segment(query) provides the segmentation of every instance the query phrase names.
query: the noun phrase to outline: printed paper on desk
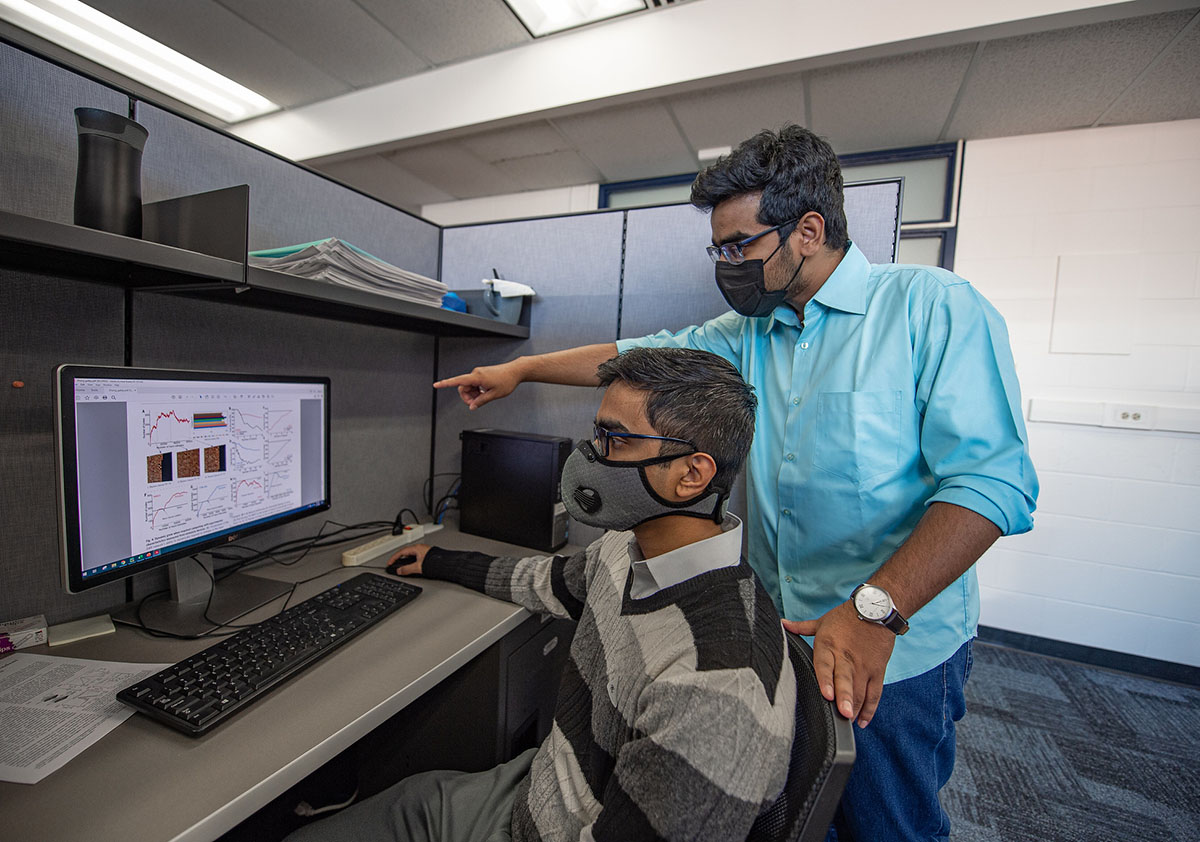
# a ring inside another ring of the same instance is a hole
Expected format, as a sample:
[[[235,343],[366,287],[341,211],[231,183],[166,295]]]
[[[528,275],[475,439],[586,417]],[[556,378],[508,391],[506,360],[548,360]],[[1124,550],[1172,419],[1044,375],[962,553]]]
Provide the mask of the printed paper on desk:
[[[61,767],[127,719],[135,711],[116,700],[115,695],[119,690],[165,668],[166,664],[119,663],[17,653],[0,660],[0,780],[16,783],[34,784]]]

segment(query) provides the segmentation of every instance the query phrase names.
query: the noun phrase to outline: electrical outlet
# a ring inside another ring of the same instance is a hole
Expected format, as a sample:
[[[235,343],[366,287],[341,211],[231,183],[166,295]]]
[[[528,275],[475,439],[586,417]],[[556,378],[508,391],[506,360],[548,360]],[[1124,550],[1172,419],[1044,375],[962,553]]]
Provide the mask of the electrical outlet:
[[[1155,407],[1145,405],[1106,403],[1103,422],[1102,426],[1119,428],[1155,430]]]

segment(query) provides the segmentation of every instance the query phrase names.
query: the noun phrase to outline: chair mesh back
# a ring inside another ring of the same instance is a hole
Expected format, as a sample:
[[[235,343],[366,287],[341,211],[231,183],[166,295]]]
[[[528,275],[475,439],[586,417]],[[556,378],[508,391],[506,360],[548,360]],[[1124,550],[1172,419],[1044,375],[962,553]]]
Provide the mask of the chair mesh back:
[[[773,805],[759,815],[751,830],[747,842],[786,842],[796,839],[824,786],[834,764],[836,749],[832,708],[819,690],[811,659],[811,651],[801,638],[788,633],[789,649],[797,679],[796,729],[789,761],[788,774],[783,791]]]

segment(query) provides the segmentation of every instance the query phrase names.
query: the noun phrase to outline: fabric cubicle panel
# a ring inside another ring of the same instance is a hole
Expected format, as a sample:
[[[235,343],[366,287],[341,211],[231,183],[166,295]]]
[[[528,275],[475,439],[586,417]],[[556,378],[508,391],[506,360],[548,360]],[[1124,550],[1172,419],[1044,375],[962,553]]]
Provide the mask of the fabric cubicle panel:
[[[149,104],[138,104],[138,121],[150,132],[143,157],[143,201],[151,202],[243,184],[250,184],[249,246],[253,250],[297,244],[335,235],[396,266],[433,278],[437,272],[439,227],[246,144]]]
[[[713,265],[704,248],[711,243],[710,216],[688,203],[628,210],[625,267],[620,338],[636,338],[665,329],[676,331],[705,321],[728,310],[728,306],[715,284]]]
[[[713,265],[705,250],[711,239],[710,216],[688,203],[629,210],[626,238],[626,257],[622,303],[621,338],[637,338],[665,329],[675,331],[703,322],[730,309],[715,284]],[[744,474],[739,477],[730,499],[729,510],[743,519],[746,515]]]
[[[422,334],[235,306],[233,297],[219,296],[204,300],[137,291],[133,296],[133,363],[138,366],[269,373],[278,372],[326,375],[332,379],[332,508],[326,517],[346,521],[393,518],[401,506],[418,510],[429,461],[429,382],[433,374],[434,339]],[[0,534],[0,619],[43,613],[52,624],[111,609],[124,603],[125,586],[114,583],[69,596],[60,585],[51,380],[54,367],[62,363],[122,365],[125,351],[125,291],[118,286],[0,266],[0,359],[8,381],[22,380],[24,388],[9,388],[0,408],[0,467],[5,478],[0,497],[6,527]],[[251,184],[251,245],[274,246],[336,234],[402,267],[434,277],[438,272],[439,228],[227,136],[142,102],[137,117],[151,132],[143,162],[143,200],[152,201],[244,183]],[[63,223],[72,222],[77,146],[73,108],[86,105],[127,114],[127,96],[14,47],[0,44],[0,69],[7,83],[0,104],[0,209]],[[290,537],[316,533],[324,518],[316,516],[247,539],[250,546],[266,546]],[[166,579],[160,570],[136,579],[138,596]]]
[[[61,586],[52,392],[54,369],[62,363],[122,365],[124,292],[116,287],[91,282],[61,279],[0,266],[0,369],[4,374],[4,398],[0,402],[0,478],[0,505],[4,526],[0,531],[0,620],[42,614],[52,623],[100,612],[124,601],[124,587],[119,582],[101,586],[79,595],[68,595]],[[22,389],[10,386],[13,381],[23,381]]]
[[[503,278],[528,284],[537,292],[532,305],[530,339],[524,340],[443,338],[437,375],[442,378],[470,371],[473,367],[504,362],[519,356],[544,353],[585,344],[613,342],[616,337],[623,213],[614,211],[563,217],[455,227],[443,230],[442,280],[453,289],[480,290],[482,279],[492,277],[493,267]],[[588,434],[601,395],[595,390],[543,384],[523,384],[513,395],[471,413],[452,390],[442,392],[438,400],[436,440],[436,471],[459,472],[461,452],[459,434],[463,429],[492,428],[580,438]],[[598,537],[601,531],[572,522],[570,541],[580,545]]]
[[[898,244],[902,190],[902,180],[898,178],[846,184],[844,192],[844,206],[850,239],[857,245],[871,263],[880,264],[895,262]]]
[[[73,110],[77,107],[95,107],[123,114],[128,112],[128,98],[121,93],[45,61],[15,47],[0,42],[0,75],[3,79],[3,94],[0,98],[0,210],[63,223],[72,223],[78,144]]]

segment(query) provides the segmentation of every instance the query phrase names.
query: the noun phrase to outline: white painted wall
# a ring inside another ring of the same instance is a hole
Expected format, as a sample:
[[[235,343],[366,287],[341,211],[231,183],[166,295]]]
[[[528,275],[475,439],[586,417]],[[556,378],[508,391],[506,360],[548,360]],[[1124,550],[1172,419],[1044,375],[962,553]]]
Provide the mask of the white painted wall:
[[[592,183],[551,189],[530,191],[429,204],[421,207],[420,216],[442,226],[542,216],[558,215],[583,211],[597,210],[599,198],[599,184]]]
[[[967,142],[954,271],[972,281],[1007,319],[1024,398],[1173,408],[1176,416],[1200,413],[1200,119]],[[1030,421],[1030,447],[1043,487],[1032,533],[1001,540],[978,565],[984,625],[1200,667],[1200,434]]]

